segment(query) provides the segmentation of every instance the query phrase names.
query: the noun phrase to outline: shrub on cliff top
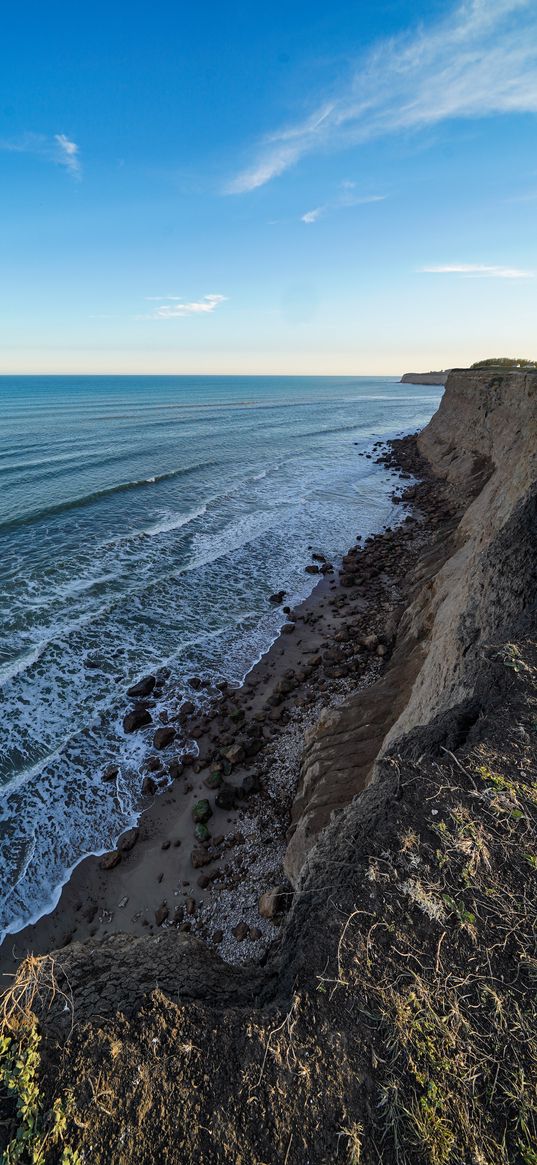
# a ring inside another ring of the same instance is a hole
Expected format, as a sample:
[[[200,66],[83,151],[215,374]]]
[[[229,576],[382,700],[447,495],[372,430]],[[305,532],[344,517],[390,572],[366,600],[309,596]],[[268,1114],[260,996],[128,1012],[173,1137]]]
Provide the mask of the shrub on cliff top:
[[[537,362],[531,360],[520,358],[512,358],[503,357],[499,358],[488,358],[474,363],[469,367],[476,370],[497,367],[508,370],[528,367],[533,368],[537,368]]]

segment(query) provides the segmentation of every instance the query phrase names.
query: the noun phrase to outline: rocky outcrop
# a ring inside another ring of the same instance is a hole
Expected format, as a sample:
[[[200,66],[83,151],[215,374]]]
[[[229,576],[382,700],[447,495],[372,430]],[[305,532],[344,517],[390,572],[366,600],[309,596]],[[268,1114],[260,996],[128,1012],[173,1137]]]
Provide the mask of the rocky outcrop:
[[[418,384],[427,385],[445,385],[449,374],[448,371],[432,371],[427,373],[407,373],[402,376],[400,383]]]
[[[309,853],[334,813],[339,813],[375,778],[375,760],[400,737],[466,698],[476,682],[482,644],[527,610],[536,589],[537,372],[492,375],[485,371],[459,371],[451,373],[440,408],[418,439],[418,446],[435,476],[445,482],[447,493],[462,515],[452,528],[443,525],[434,546],[417,565],[412,583],[414,594],[401,618],[391,665],[379,682],[337,708],[328,709],[306,740],[299,790],[293,815],[295,827],[286,855],[286,872],[296,886]]]

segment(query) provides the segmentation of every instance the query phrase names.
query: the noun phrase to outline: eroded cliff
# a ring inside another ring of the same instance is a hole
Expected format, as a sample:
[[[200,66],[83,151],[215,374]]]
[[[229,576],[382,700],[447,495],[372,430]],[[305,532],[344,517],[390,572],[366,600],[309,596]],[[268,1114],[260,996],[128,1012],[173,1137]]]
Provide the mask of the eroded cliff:
[[[306,856],[334,812],[340,811],[373,777],[375,760],[398,738],[464,699],[471,692],[479,665],[481,647],[532,606],[535,596],[536,559],[535,524],[537,465],[537,373],[494,375],[484,372],[461,371],[452,373],[437,413],[418,438],[418,448],[434,475],[445,482],[454,517],[448,520],[444,511],[435,543],[417,565],[413,582],[415,594],[400,620],[391,665],[376,685],[328,712],[306,741],[299,792],[294,817],[296,828],[287,853],[287,870],[292,881],[298,881]]]

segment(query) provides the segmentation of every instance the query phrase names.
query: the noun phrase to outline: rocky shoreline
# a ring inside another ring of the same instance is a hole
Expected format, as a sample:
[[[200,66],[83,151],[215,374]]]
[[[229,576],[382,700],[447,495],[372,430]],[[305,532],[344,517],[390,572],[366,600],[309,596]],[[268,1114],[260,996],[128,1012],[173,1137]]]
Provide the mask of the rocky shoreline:
[[[222,681],[212,692],[202,677],[190,677],[193,700],[156,712],[167,681],[165,670],[143,679],[128,689],[130,704],[123,721],[126,732],[153,726],[153,748],[144,765],[143,793],[145,804],[138,826],[120,837],[117,848],[100,858],[88,858],[75,869],[54,911],[4,942],[0,956],[0,969],[8,975],[29,950],[39,955],[76,941],[100,939],[118,931],[143,936],[172,928],[197,934],[231,964],[262,959],[291,900],[293,889],[284,873],[284,855],[293,830],[292,807],[297,790],[305,736],[324,712],[377,679],[390,657],[399,614],[406,600],[409,574],[439,524],[448,521],[452,512],[441,482],[431,477],[417,449],[415,436],[386,443],[377,442],[366,456],[386,465],[400,480],[392,499],[409,511],[398,525],[351,546],[336,569],[314,550],[305,570],[320,579],[310,596],[293,611],[286,605],[283,591],[270,597],[288,617],[277,640],[237,689]],[[115,782],[119,770],[113,764],[102,774],[105,781]],[[179,738],[192,742],[186,755],[176,753]],[[203,693],[203,708],[193,703]]]

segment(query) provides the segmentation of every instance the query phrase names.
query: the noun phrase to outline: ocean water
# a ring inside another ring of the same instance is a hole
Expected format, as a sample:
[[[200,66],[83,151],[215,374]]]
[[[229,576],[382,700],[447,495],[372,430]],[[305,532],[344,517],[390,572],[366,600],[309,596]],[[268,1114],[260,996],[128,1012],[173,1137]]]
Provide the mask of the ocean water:
[[[104,852],[136,818],[141,780],[138,767],[150,744],[146,734],[123,735],[127,684],[160,665],[171,669],[169,686],[181,690],[190,674],[239,681],[274,639],[285,616],[267,601],[273,590],[286,589],[291,604],[306,596],[316,581],[303,571],[313,549],[333,558],[345,551],[358,532],[365,536],[400,517],[390,500],[394,475],[357,454],[376,439],[408,433],[425,424],[438,405],[442,389],[398,384],[394,378],[144,377],[2,377],[0,389],[0,933],[13,932],[52,907],[70,870],[87,854]],[[116,784],[102,783],[101,771],[111,761],[122,767]]]

